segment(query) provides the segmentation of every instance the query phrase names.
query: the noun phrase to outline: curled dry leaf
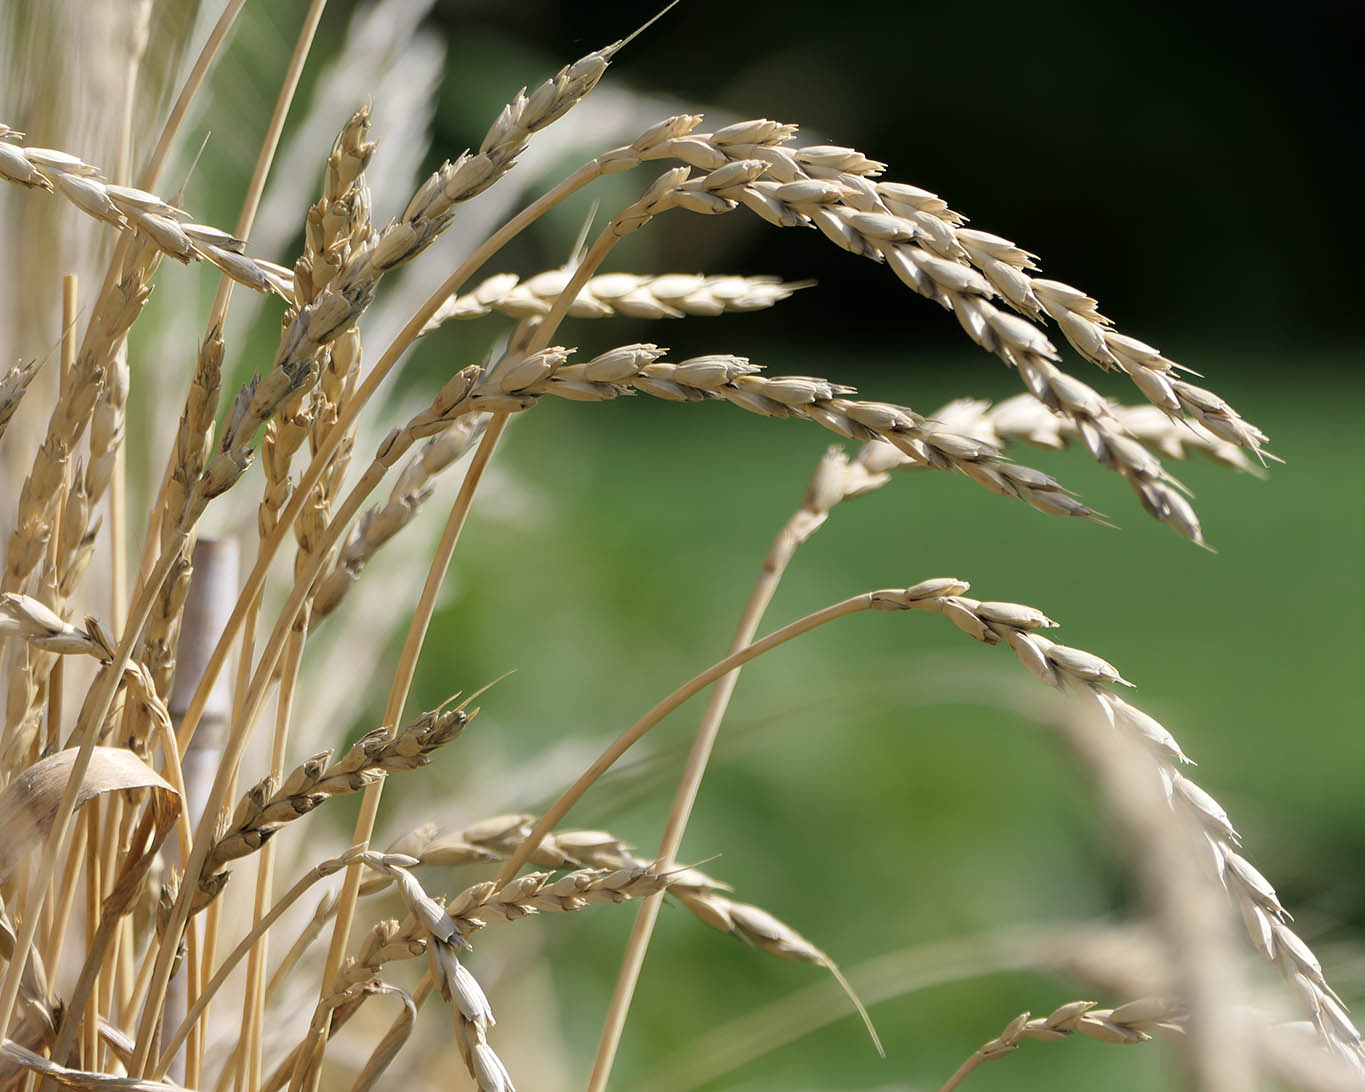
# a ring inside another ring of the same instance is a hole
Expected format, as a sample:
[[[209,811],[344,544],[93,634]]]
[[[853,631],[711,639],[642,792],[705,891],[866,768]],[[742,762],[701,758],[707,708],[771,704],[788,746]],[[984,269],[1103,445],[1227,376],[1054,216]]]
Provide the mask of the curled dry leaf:
[[[36,763],[23,771],[0,793],[0,830],[4,830],[4,838],[0,840],[0,879],[7,875],[28,853],[42,844],[51,827],[69,780],[78,749],[68,748]],[[150,789],[155,831],[152,851],[164,840],[179,814],[182,803],[179,793],[138,756],[125,749],[98,746],[93,749],[89,766],[76,797],[77,809],[100,795],[127,790]]]

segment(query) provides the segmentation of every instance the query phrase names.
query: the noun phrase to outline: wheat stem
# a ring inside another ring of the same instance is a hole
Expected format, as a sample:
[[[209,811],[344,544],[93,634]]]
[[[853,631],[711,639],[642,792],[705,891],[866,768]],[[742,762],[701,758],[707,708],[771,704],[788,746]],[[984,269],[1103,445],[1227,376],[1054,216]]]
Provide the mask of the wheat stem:
[[[661,700],[637,722],[618,737],[558,799],[542,816],[528,837],[503,865],[494,882],[499,889],[509,882],[551,831],[594,783],[632,746],[670,713],[709,685],[764,653],[822,625],[847,615],[878,607],[880,596],[899,593],[872,592],[852,597],[808,615],[745,647],[708,668]]]
[[[351,862],[367,852],[365,846],[357,846],[338,857],[317,865],[291,887],[272,907],[221,963],[179,1026],[170,1037],[150,1071],[151,1078],[158,1081],[166,1074],[176,1053],[184,1043],[191,1027],[197,1023],[208,1004],[240,961],[255,945],[258,939],[310,888],[319,881],[348,866]]]
[[[269,956],[269,933],[261,933],[258,944],[251,950],[248,961],[242,1029],[242,1036],[246,1045],[239,1063],[237,1080],[250,1089],[259,1085],[262,1042],[264,969]],[[273,781],[282,778],[286,756],[286,743],[306,631],[304,626],[293,629],[283,657],[276,707],[276,727],[272,748],[270,775]],[[268,843],[262,847],[258,865],[253,911],[253,925],[258,925],[265,913],[273,878],[274,846]]]
[[[662,901],[662,894],[643,899],[630,934],[597,1048],[587,1092],[602,1092],[606,1088]],[[739,678],[738,669],[726,675],[715,685],[699,725],[671,806],[668,822],[656,856],[660,869],[672,868],[723,718]],[[794,531],[790,521],[781,531],[770,548],[748,598],[729,649],[731,655],[751,643],[788,565],[793,550],[788,545]]]

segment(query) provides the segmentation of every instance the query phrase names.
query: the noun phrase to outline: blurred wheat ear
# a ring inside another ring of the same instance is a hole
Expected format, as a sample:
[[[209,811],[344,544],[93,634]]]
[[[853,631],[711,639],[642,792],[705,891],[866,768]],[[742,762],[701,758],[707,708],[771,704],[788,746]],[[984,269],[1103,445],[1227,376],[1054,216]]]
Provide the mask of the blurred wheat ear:
[[[243,0],[195,22],[138,0],[122,5],[14,5],[3,48],[10,65],[0,156],[13,252],[4,289],[18,358],[0,377],[9,531],[0,599],[6,697],[0,747],[0,1088],[305,1090],[394,1086],[444,1069],[446,1058],[419,1033],[419,1009],[438,992],[463,1070],[480,1092],[511,1092],[519,1070],[566,1088],[579,1078],[538,1060],[537,1029],[495,1028],[494,1004],[467,962],[471,936],[493,923],[639,904],[587,1087],[607,1087],[662,899],[764,955],[820,968],[881,1041],[857,988],[826,948],[681,857],[682,840],[742,667],[824,624],[868,611],[937,614],[982,645],[1004,645],[1058,700],[1019,699],[1076,752],[1125,838],[1149,906],[1142,960],[1097,959],[1087,979],[1128,995],[1013,1018],[941,1085],[948,1092],[986,1061],[1077,1033],[1116,1045],[1172,1038],[1191,1089],[1240,1092],[1267,1077],[1304,1089],[1361,1087],[1365,1056],[1350,1017],[1222,807],[1188,776],[1186,754],[1165,726],[1118,695],[1129,683],[1108,660],[1043,635],[1058,624],[1034,606],[968,597],[968,582],[947,576],[850,595],[759,636],[763,618],[798,550],[848,502],[921,470],[945,471],[1043,514],[1110,522],[1052,475],[1019,462],[1024,448],[1078,448],[1126,482],[1147,514],[1196,545],[1206,544],[1199,515],[1164,461],[1202,456],[1230,470],[1263,473],[1268,437],[1156,348],[1118,330],[1083,290],[1039,276],[1039,257],[967,222],[935,193],[882,178],[887,166],[847,146],[799,144],[797,125],[755,118],[707,130],[699,113],[640,118],[634,102],[614,143],[596,89],[630,38],[596,49],[510,96],[479,142],[415,184],[385,164],[418,162],[427,106],[411,102],[441,68],[422,0],[382,0],[353,15],[267,188],[325,6],[310,0],[292,44],[264,41],[281,74],[273,107],[250,110],[213,86]],[[767,420],[808,422],[859,448],[830,447],[764,559],[726,653],[690,655],[694,672],[615,739],[537,814],[490,776],[499,815],[409,823],[380,811],[388,777],[461,762],[489,686],[413,717],[409,693],[443,584],[502,437],[547,398],[594,404],[638,396],[682,404],[723,403]],[[582,357],[558,342],[566,321],[699,319],[778,306],[813,285],[755,273],[613,269],[618,244],[660,218],[732,214],[794,229],[890,270],[906,288],[949,312],[972,342],[1015,370],[1026,391],[997,404],[962,398],[929,413],[867,398],[832,377],[774,375],[744,356],[720,350],[675,361],[654,341],[621,341]],[[636,743],[703,689],[711,692],[656,852],[641,857],[618,831],[564,827],[569,812]],[[591,183],[643,167],[647,175],[560,268],[497,272],[512,240]],[[166,166],[199,108],[227,119],[223,144],[243,187],[232,230],[196,221]],[[375,395],[420,338],[446,339],[459,325],[484,341],[384,406]],[[1302,1027],[1263,1011],[1227,923],[1232,907],[1301,1007]],[[545,130],[569,115],[580,166],[520,201]],[[1069,373],[1049,330],[1101,371],[1125,373],[1139,401],[1124,405]],[[229,320],[236,287],[267,320],[270,360]],[[210,308],[156,306],[212,267],[218,280]],[[63,40],[99,54],[79,82],[46,68]],[[459,477],[438,542],[419,541],[447,470]],[[312,817],[361,797],[349,838]],[[406,270],[419,261],[446,278],[422,299]],[[537,966],[547,957],[527,925],[508,944]],[[376,707],[375,680],[387,682],[382,714],[357,734],[357,709]],[[1041,943],[1014,965],[1066,963]],[[441,869],[461,870],[449,896],[432,895]],[[824,900],[817,862],[792,859]],[[332,1041],[353,1020],[371,1046]],[[385,652],[390,633],[406,633],[394,663]],[[241,37],[267,33],[248,16]]]

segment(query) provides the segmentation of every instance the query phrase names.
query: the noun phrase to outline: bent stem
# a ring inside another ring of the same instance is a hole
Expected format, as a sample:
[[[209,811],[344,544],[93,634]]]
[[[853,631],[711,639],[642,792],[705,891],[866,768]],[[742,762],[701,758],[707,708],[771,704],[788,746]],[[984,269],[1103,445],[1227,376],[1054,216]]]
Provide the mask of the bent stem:
[[[699,674],[659,702],[637,722],[618,737],[561,796],[539,820],[529,835],[506,861],[494,880],[495,890],[504,887],[539,847],[544,839],[593,784],[640,739],[672,712],[706,687],[759,656],[822,625],[848,615],[875,608],[878,595],[901,595],[900,590],[890,592],[869,592],[838,602],[795,621],[758,641],[747,645]]]
[[[657,918],[662,904],[662,893],[643,899],[632,928],[600,1038],[587,1092],[602,1092],[606,1088]],[[657,855],[657,868],[672,868],[722,721],[739,678],[738,668],[725,675],[715,686],[703,715],[673,801],[668,821]],[[749,597],[728,652],[733,655],[750,644],[793,555],[790,521],[775,538]]]
[[[294,885],[261,919],[225,959],[167,1043],[149,1074],[150,1079],[159,1080],[166,1074],[177,1052],[213,996],[222,986],[240,961],[285,912],[314,884],[362,857],[368,847],[356,846],[344,854],[317,865]]]

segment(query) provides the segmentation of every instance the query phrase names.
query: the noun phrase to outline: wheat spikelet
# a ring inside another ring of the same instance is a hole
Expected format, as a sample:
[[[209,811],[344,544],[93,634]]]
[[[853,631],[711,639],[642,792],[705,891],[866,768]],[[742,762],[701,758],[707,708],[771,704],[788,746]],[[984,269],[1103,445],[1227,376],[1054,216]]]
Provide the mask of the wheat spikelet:
[[[996,1037],[980,1046],[938,1092],[950,1092],[958,1087],[968,1074],[982,1063],[1002,1058],[1018,1049],[1024,1040],[1057,1042],[1078,1034],[1106,1043],[1128,1045],[1148,1041],[1154,1034],[1178,1040],[1184,1039],[1179,1007],[1162,998],[1144,998],[1110,1009],[1101,1009],[1092,1001],[1074,1001],[1060,1006],[1044,1017],[1032,1018],[1029,1012],[1020,1013]]]
[[[951,429],[991,442],[1002,448],[1019,443],[1059,450],[1082,439],[1074,421],[1053,415],[1042,402],[1030,394],[1020,394],[995,404],[975,399],[957,399],[936,410],[928,417]],[[1224,467],[1248,473],[1261,474],[1261,468],[1247,457],[1246,450],[1211,433],[1195,421],[1173,420],[1152,405],[1132,406],[1109,402],[1106,408],[1119,427],[1153,453],[1177,460],[1188,460],[1197,455]]]
[[[69,624],[36,599],[26,595],[11,593],[0,593],[0,638],[15,637],[25,641],[32,647],[53,653],[89,655],[106,661],[112,657],[112,647],[107,633],[92,619],[87,619],[87,628],[83,630]]]
[[[707,316],[766,309],[809,286],[811,282],[785,282],[770,276],[716,276],[668,274],[650,276],[612,272],[590,278],[569,305],[568,316],[576,318],[609,318],[618,314],[647,319]],[[494,275],[469,292],[447,300],[422,330],[425,335],[447,321],[478,318],[495,312],[519,319],[545,317],[573,274],[571,268],[546,272],[521,281],[515,274]]]
[[[268,777],[251,788],[240,801],[225,831],[216,838],[199,879],[201,896],[194,909],[201,910],[221,891],[226,879],[223,869],[232,861],[255,852],[285,825],[307,814],[331,797],[354,793],[391,772],[416,769],[431,762],[431,752],[454,739],[471,719],[463,710],[425,713],[395,736],[380,728],[361,738],[343,757],[332,763],[331,752],[323,752],[306,760],[277,786],[273,777]]]
[[[13,365],[0,380],[0,437],[2,437],[10,420],[15,413],[32,380],[40,368],[40,361],[32,360],[26,363],[21,361]]]
[[[244,243],[219,229],[189,222],[188,214],[152,194],[130,187],[102,182],[99,169],[67,153],[51,149],[24,147],[16,142],[20,134],[0,124],[0,177],[17,185],[59,193],[77,209],[120,230],[134,232],[151,247],[182,262],[206,260],[235,281],[258,292],[274,292],[289,300],[292,295],[291,274],[280,266],[244,255]]]

